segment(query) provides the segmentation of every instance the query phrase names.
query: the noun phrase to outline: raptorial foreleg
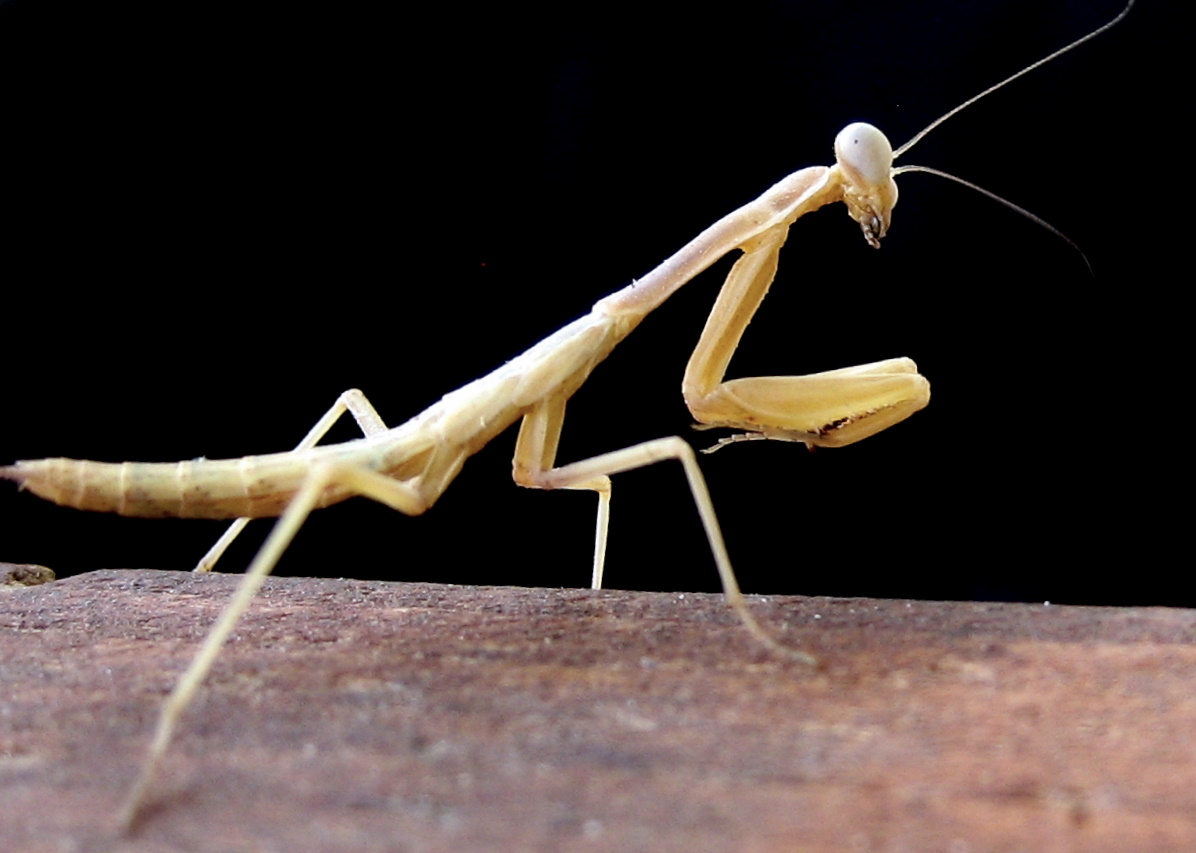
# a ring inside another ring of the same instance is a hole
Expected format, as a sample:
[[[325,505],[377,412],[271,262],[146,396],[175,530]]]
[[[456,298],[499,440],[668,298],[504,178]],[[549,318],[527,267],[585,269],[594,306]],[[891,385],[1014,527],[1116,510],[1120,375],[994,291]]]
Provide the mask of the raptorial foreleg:
[[[911,359],[902,358],[804,376],[773,376],[723,380],[731,357],[776,275],[779,252],[785,241],[788,226],[777,226],[749,242],[728,276],[687,367],[682,389],[690,411],[700,423],[713,427],[730,427],[768,438],[802,442],[810,446],[842,446],[866,438],[908,417],[929,403],[929,384]]]

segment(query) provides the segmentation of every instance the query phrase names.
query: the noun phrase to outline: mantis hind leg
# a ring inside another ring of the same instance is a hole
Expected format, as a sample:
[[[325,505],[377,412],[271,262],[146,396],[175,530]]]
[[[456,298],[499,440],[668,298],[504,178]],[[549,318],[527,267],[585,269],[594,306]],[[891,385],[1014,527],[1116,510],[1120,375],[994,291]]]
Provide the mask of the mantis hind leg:
[[[138,778],[127,797],[119,819],[120,828],[127,831],[133,824],[158,766],[169,745],[176,725],[214,663],[222,647],[277,562],[326,490],[335,485],[385,504],[408,515],[418,515],[425,511],[435,498],[427,496],[416,486],[361,467],[339,463],[323,463],[312,470],[252,562],[238,588],[162,706],[152,742]],[[451,468],[460,461],[446,456],[437,460]]]
[[[295,448],[296,451],[314,447],[345,412],[349,412],[367,437],[382,432],[387,428],[373,406],[359,389],[351,389],[342,393],[334,404],[311,429]],[[198,572],[211,571],[216,563],[249,522],[249,518],[238,518],[231,523],[224,533],[199,562],[193,571]]]

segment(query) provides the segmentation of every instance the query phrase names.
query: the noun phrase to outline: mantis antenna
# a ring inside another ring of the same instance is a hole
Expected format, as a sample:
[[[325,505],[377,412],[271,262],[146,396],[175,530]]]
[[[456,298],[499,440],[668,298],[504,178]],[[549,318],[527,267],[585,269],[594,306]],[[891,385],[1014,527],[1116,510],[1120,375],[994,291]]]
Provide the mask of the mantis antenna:
[[[1119,14],[1105,24],[991,86],[934,120],[893,152],[893,159],[896,159],[913,147],[930,132],[949,119],[986,96],[1004,87],[1015,80],[1067,53],[1112,28],[1127,16],[1136,0],[1128,0],[1127,4]],[[906,166],[894,169],[893,174],[909,171],[933,171],[913,166]]]
[[[1036,69],[1067,53],[1112,28],[1128,15],[1136,0],[1129,0],[1121,12],[1105,24],[989,87],[937,118],[891,153],[893,161],[913,147],[935,128],[973,104]],[[971,182],[949,173],[929,167],[914,165],[891,168],[890,176],[911,172],[923,172],[954,181],[1004,205],[1039,225],[1064,241],[1076,251],[1084,261],[1090,276],[1094,274],[1089,260],[1077,244],[1055,227],[1040,217],[1012,202]]]

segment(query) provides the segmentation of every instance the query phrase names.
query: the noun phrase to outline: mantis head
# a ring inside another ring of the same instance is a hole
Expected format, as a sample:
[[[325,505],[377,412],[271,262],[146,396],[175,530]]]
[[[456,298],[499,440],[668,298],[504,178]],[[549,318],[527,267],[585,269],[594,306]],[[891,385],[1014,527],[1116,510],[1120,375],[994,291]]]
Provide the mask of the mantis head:
[[[1136,0],[1127,0],[1125,7],[1112,20],[984,90],[933,121],[895,151],[883,133],[870,124],[859,122],[848,125],[836,136],[835,149],[838,167],[843,177],[844,200],[852,217],[860,224],[867,242],[877,249],[890,223],[891,211],[897,200],[897,188],[893,178],[899,173],[920,171],[943,177],[975,190],[1027,217],[1061,238],[1078,251],[1091,273],[1091,265],[1075,243],[1044,220],[1007,200],[958,177],[929,167],[905,166],[894,169],[892,163],[938,126],[964,109],[1022,76],[1063,55],[1115,26],[1130,12]]]
[[[844,201],[852,218],[860,224],[865,240],[874,248],[880,248],[880,239],[885,236],[898,195],[898,189],[892,176],[893,150],[888,138],[872,124],[856,122],[847,126],[836,136],[834,147],[838,167],[844,178]]]

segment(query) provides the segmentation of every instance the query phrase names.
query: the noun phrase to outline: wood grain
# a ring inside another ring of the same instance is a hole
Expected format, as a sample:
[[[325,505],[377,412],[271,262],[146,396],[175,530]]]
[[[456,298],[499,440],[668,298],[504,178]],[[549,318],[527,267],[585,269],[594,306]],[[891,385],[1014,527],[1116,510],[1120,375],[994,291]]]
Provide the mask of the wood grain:
[[[146,747],[158,705],[239,578],[141,571],[104,571],[12,592],[0,598],[0,848],[9,851],[80,850],[527,851],[1106,851],[1196,850],[1196,615],[1193,611],[752,596],[752,607],[767,626],[822,660],[817,669],[775,659],[751,640],[718,596],[271,578],[184,721],[135,836],[116,838],[109,825]]]

